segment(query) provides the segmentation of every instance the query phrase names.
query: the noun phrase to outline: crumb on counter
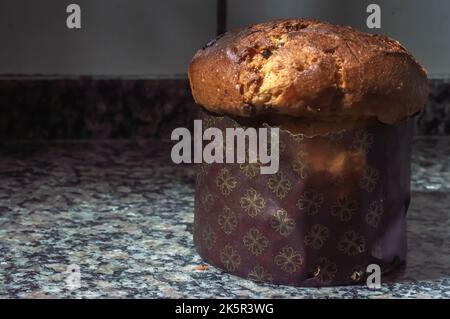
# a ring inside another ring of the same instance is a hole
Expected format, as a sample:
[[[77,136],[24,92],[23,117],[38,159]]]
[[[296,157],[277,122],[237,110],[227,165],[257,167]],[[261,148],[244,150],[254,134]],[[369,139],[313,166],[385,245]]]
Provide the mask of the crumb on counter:
[[[193,269],[196,270],[201,271],[205,271],[209,269],[208,265],[198,265]]]

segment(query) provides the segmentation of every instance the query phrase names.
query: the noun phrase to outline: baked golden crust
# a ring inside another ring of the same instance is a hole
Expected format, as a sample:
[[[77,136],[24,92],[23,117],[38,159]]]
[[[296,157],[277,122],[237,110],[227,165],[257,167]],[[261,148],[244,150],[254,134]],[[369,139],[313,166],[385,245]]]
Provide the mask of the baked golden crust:
[[[395,123],[420,111],[427,97],[428,89],[426,72],[404,48],[396,41],[384,36],[363,33],[349,27],[337,26],[315,20],[278,20],[254,25],[226,33],[197,52],[190,65],[188,73],[193,96],[196,102],[212,112],[242,117],[269,116],[275,114],[289,118],[302,118],[303,122],[307,121],[334,122],[339,121],[348,122],[373,119],[386,123]]]

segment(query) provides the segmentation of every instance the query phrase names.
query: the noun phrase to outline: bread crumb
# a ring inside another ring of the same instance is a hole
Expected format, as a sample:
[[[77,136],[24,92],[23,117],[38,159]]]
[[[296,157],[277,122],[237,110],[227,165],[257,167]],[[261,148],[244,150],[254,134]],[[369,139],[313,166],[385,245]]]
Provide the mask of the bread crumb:
[[[194,268],[195,270],[204,271],[208,270],[209,267],[206,265],[199,265]]]

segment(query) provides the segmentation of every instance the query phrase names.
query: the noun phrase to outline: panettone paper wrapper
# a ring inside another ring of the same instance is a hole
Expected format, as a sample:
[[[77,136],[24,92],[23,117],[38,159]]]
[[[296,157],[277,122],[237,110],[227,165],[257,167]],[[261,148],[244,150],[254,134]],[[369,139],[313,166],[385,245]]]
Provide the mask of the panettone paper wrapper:
[[[259,164],[232,164],[226,163],[200,164],[198,168],[195,203],[194,240],[197,251],[205,261],[229,273],[253,280],[280,284],[304,286],[328,286],[363,283],[369,274],[366,270],[368,265],[376,263],[380,268],[384,279],[390,280],[403,271],[406,260],[406,215],[410,200],[410,164],[412,138],[415,120],[411,118],[395,125],[376,124],[362,129],[355,129],[311,137],[296,135],[280,129],[279,140],[279,171],[275,174],[261,175]],[[201,112],[204,128],[213,127],[221,129],[225,137],[225,128],[242,126],[230,117],[219,117]]]

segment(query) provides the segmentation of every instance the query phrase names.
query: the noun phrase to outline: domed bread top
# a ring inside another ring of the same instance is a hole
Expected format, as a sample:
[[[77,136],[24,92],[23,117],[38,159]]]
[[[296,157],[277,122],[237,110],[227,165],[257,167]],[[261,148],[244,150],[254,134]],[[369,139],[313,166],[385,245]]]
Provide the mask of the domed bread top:
[[[226,33],[209,43],[195,54],[188,71],[193,96],[196,102],[214,113],[231,115],[241,117],[269,116],[274,115],[291,118],[300,118],[304,121],[334,122],[338,121],[351,122],[376,119],[385,123],[395,123],[420,111],[427,98],[428,88],[426,72],[398,42],[385,36],[362,33],[350,27],[337,26],[316,20],[298,19],[300,20],[277,20],[250,26]]]

